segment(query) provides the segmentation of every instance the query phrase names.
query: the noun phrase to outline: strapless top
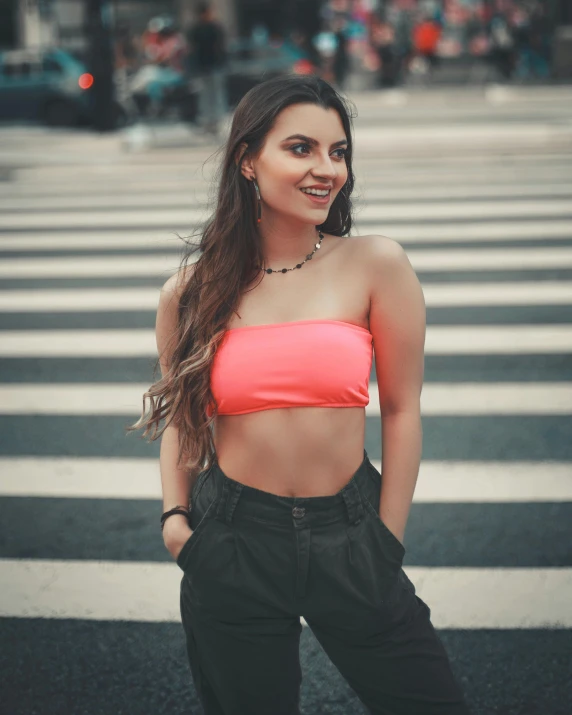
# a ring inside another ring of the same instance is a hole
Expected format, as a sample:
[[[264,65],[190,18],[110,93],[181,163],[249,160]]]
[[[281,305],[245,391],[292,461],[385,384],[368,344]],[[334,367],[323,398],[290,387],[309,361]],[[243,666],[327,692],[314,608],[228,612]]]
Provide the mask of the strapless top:
[[[211,390],[220,415],[235,415],[271,409],[290,407],[364,407],[370,402],[368,389],[373,355],[373,338],[370,330],[346,321],[322,319],[240,327],[227,330],[214,357],[211,373]],[[212,414],[212,404],[207,414]]]

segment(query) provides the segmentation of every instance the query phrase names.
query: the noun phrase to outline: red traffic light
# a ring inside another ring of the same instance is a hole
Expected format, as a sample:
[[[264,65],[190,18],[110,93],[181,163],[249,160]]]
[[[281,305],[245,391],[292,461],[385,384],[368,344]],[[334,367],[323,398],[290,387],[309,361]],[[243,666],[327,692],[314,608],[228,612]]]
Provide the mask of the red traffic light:
[[[89,89],[93,85],[94,81],[93,75],[89,73],[83,73],[78,79],[78,84],[81,89]]]

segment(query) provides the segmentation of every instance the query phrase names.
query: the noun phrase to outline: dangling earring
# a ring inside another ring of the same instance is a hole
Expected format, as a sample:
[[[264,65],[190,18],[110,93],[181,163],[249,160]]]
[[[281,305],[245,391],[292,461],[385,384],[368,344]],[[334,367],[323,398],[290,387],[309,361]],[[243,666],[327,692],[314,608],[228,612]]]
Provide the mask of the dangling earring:
[[[256,179],[253,175],[252,179],[254,186],[257,198],[257,223],[260,223],[261,219],[261,198],[258,184],[257,183]]]

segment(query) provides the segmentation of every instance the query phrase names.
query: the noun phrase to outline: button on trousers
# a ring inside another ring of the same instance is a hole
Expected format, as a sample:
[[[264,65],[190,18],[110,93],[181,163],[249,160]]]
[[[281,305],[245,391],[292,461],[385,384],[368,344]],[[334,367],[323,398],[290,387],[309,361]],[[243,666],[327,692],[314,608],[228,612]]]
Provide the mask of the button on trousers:
[[[469,715],[469,710],[452,671],[445,649],[430,621],[430,611],[401,567],[406,549],[381,520],[378,511],[382,476],[372,465],[364,449],[364,459],[347,484],[336,495],[313,497],[282,497],[240,483],[226,476],[217,462],[199,475],[192,490],[190,519],[193,532],[176,559],[183,573],[180,596],[181,614],[192,678],[206,715],[298,715],[302,675],[299,658],[300,617],[304,618],[325,652],[370,713],[377,715]]]

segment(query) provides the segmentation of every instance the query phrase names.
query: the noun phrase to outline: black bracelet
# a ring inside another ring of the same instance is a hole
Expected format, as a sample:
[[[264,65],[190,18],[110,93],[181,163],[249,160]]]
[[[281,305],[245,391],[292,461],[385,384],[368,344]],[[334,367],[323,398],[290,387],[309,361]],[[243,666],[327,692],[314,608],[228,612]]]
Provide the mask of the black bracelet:
[[[170,516],[176,514],[180,514],[185,516],[189,519],[189,511],[183,507],[177,506],[170,510],[163,513],[160,518],[161,527],[161,531],[163,531],[165,520]]]

